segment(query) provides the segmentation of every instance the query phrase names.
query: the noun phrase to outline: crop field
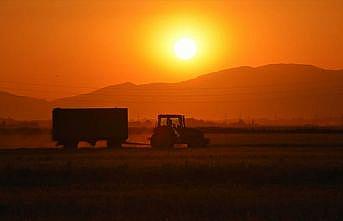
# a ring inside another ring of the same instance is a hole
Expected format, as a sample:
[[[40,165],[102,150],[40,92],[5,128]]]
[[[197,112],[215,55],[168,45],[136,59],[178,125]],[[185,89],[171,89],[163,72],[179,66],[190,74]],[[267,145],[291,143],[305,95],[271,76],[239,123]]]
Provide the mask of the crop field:
[[[38,149],[0,150],[0,220],[343,220],[343,149],[339,147],[245,147],[221,146],[195,149],[179,148],[169,149],[133,148],[111,149],[92,149],[86,148],[75,151],[48,148]]]
[[[258,146],[262,147],[271,146],[286,146],[313,147],[318,146],[322,147],[333,146],[338,147],[343,146],[343,133],[318,133],[314,134],[308,133],[269,133],[265,132],[259,133],[224,133],[220,132],[204,133],[210,140],[210,146],[225,147]],[[19,129],[21,128],[13,130],[0,130],[0,149],[32,148],[51,148],[56,147],[54,142],[52,141],[51,132],[49,129]],[[149,138],[152,133],[152,129],[146,128],[130,128],[129,134],[130,134],[128,141],[131,142],[136,142],[144,144],[149,144]],[[105,142],[99,141],[96,146],[101,148],[106,146]],[[79,147],[90,147],[88,143],[80,142]]]

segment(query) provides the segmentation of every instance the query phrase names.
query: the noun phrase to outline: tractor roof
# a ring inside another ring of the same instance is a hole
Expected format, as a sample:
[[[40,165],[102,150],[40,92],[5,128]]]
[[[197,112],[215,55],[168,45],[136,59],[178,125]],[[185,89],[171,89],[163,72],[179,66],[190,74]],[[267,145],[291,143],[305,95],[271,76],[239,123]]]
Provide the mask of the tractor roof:
[[[185,115],[177,114],[159,114],[158,117],[161,118],[177,118],[182,117]]]

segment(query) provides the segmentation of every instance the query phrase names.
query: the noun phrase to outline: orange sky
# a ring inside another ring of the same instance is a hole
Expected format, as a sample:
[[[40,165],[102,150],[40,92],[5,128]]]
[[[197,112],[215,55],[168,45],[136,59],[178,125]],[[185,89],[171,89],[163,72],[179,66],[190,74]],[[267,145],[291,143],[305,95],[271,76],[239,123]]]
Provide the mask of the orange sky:
[[[242,65],[255,66],[271,63],[302,63],[311,64],[326,68],[339,69],[343,68],[343,1],[236,1],[132,1],[128,3],[117,1],[96,1],[78,0],[59,1],[33,0],[29,1],[1,0],[0,5],[0,89],[24,95],[50,99],[82,93],[113,84],[129,81],[136,83],[163,81],[170,82],[184,80],[209,72]],[[200,45],[197,56],[189,61],[179,61],[171,55],[170,50],[173,38],[181,37],[185,34],[197,39]]]

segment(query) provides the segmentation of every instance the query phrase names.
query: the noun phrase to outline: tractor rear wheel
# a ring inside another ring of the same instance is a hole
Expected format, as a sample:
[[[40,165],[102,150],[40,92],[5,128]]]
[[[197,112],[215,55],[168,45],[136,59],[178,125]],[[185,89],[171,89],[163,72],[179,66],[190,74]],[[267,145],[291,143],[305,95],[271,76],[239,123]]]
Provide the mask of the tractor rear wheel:
[[[152,147],[155,148],[169,148],[173,147],[174,144],[173,139],[170,135],[157,134],[153,134],[150,141]]]

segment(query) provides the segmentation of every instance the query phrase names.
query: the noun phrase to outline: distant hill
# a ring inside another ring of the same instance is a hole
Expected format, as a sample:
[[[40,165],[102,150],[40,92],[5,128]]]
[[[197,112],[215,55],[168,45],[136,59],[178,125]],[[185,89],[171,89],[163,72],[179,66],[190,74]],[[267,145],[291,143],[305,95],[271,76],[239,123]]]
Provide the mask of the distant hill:
[[[169,112],[184,113],[195,118],[206,119],[218,119],[243,117],[260,118],[311,118],[339,116],[343,116],[343,70],[327,70],[309,65],[295,64],[272,64],[254,68],[250,67],[238,67],[208,74],[186,81],[175,83],[154,83],[138,85],[127,83],[111,86],[86,94],[60,99],[53,101],[53,106],[66,107],[129,107],[130,118],[152,118],[158,113],[165,113]]]
[[[3,118],[11,118],[21,120],[35,120],[46,119],[50,118],[50,111],[52,107],[50,103],[44,100],[21,96],[14,95],[6,92],[0,92],[0,116]]]
[[[128,107],[131,119],[154,118],[159,113],[184,113],[189,117],[213,120],[231,118],[267,118],[271,119],[280,118],[315,118],[338,117],[343,116],[343,70],[327,70],[309,65],[295,64],[272,64],[254,68],[250,67],[241,67],[224,70],[204,75],[194,79],[176,83],[154,83],[138,85],[127,83],[110,86],[85,94],[60,99],[50,102],[43,100],[15,95],[0,91],[0,117],[28,120],[35,119],[50,119],[52,107]]]

